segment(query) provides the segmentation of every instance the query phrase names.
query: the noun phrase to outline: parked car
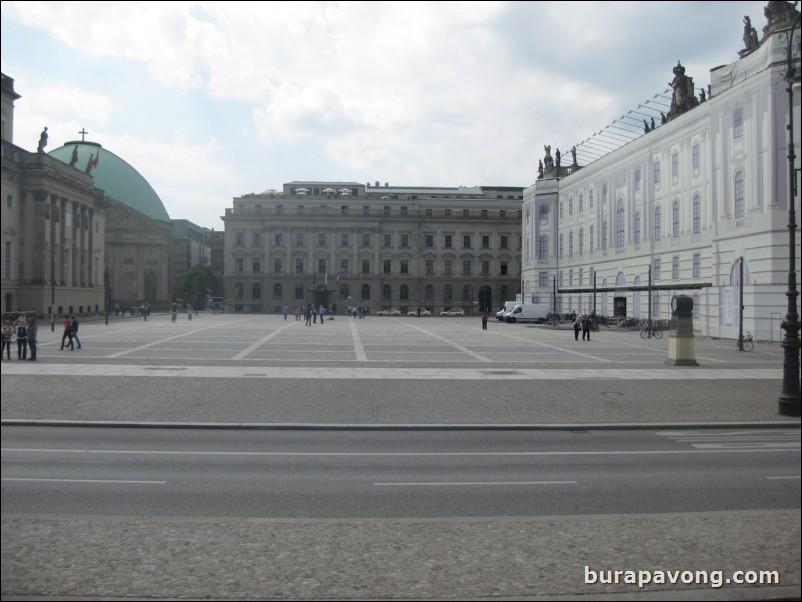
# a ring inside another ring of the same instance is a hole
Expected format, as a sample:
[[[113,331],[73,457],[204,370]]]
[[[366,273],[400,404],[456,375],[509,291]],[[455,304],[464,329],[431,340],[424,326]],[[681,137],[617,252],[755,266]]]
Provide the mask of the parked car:
[[[544,324],[549,315],[550,309],[549,303],[527,303],[516,304],[512,311],[507,313],[504,318],[506,322],[513,323],[517,321],[524,321],[535,322],[539,324]]]
[[[496,314],[497,320],[501,321],[505,321],[505,314],[513,310],[513,309],[517,303],[516,301],[506,301],[504,304]]]
[[[441,317],[457,317],[464,316],[465,314],[464,310],[457,308],[452,308],[442,312],[440,314]]]
[[[398,310],[393,308],[390,308],[386,309],[377,311],[375,315],[380,316],[400,316],[401,314],[402,313]]]
[[[426,317],[431,316],[431,312],[428,310],[424,308],[423,307],[420,311],[420,316],[422,317]],[[417,309],[413,311],[408,311],[407,316],[413,317],[417,317],[418,315]]]

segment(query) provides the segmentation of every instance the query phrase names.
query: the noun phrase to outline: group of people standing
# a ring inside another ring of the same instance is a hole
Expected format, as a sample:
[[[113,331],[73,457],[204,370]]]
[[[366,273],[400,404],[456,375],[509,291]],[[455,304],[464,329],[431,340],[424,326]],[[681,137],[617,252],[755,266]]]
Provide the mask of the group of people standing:
[[[64,350],[66,344],[71,350],[75,349],[76,342],[78,349],[81,349],[81,343],[79,337],[78,337],[79,323],[74,314],[70,314],[65,316],[63,323],[64,328],[62,337],[60,350]]]
[[[0,348],[0,360],[4,355],[9,362],[11,359],[11,344],[16,341],[19,360],[25,360],[36,361],[36,357],[38,348],[38,325],[35,316],[29,317],[22,315],[12,324],[10,320],[5,320],[2,327],[2,348]]]
[[[302,315],[307,326],[317,323],[319,317],[321,325],[324,323],[324,317],[327,312],[326,308],[322,305],[316,308],[315,308],[313,304],[306,304],[296,308],[295,312],[296,320],[299,321]]]
[[[572,324],[575,335],[575,340],[579,341],[579,334],[581,329],[582,335],[582,340],[590,341],[590,335],[594,317],[592,314],[590,315],[579,316],[575,315]]]

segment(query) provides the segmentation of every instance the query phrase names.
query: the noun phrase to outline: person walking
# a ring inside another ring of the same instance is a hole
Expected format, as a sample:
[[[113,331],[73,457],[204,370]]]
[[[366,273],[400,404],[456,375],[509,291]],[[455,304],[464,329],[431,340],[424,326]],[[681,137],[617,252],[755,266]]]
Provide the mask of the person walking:
[[[177,311],[178,313],[177,303],[173,302],[171,309],[171,320],[174,324],[177,320]]]
[[[16,333],[18,353],[18,359],[22,360],[27,359],[27,325],[25,316],[22,315],[17,322]]]
[[[282,311],[284,319],[284,321],[287,321],[288,311],[288,307],[286,304],[282,306]]]
[[[574,319],[572,324],[575,335],[575,340],[578,341],[579,339],[579,334],[582,327],[581,324],[581,318],[574,315]],[[584,340],[584,335],[583,338]]]
[[[66,315],[63,324],[63,333],[62,337],[60,350],[64,350],[65,346],[65,340],[68,340],[68,344],[70,348],[70,350],[74,350],[74,345],[72,333],[72,321],[69,315]]]
[[[79,324],[78,320],[74,314],[71,315],[72,325],[71,324],[72,332],[72,338],[77,345],[77,349],[81,349],[81,343],[78,336]]]
[[[483,330],[487,330],[488,318],[488,314],[487,310],[484,310],[481,317],[482,327]]]
[[[30,361],[37,361],[38,341],[38,325],[36,321],[36,317],[32,316],[28,321],[27,328],[28,344],[30,351]]]
[[[0,361],[5,353],[7,360],[10,361],[11,345],[14,330],[9,320],[5,320],[2,327],[2,346],[0,349]]]
[[[322,305],[320,305],[318,309],[320,324],[323,325],[324,321],[324,316],[326,312],[326,308]]]

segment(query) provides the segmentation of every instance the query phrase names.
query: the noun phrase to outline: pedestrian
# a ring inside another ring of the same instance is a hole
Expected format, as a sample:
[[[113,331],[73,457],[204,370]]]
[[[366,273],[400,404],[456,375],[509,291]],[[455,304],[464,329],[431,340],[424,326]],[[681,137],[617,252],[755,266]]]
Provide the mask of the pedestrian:
[[[301,319],[301,308],[298,306],[296,306],[295,311],[295,317],[296,321],[300,321]]]
[[[305,326],[311,326],[313,310],[310,304],[306,304],[303,309],[303,313],[305,318]]]
[[[77,319],[74,314],[71,315],[72,325],[72,336],[73,340],[77,343],[77,348],[81,350],[81,343],[78,336],[79,324]]]
[[[287,321],[288,311],[288,307],[285,303],[285,305],[283,305],[282,310],[283,316],[285,321]]]
[[[590,341],[590,333],[591,321],[590,316],[586,315],[582,319],[582,339],[585,340]]]
[[[323,325],[324,321],[324,316],[326,312],[326,308],[322,305],[320,305],[318,309],[320,324]]]
[[[27,332],[28,340],[28,344],[30,351],[30,361],[36,361],[38,348],[38,325],[36,321],[36,317],[34,316],[28,319]]]
[[[23,315],[17,320],[16,331],[16,335],[18,351],[18,359],[23,360],[27,358],[27,325],[25,315]]]
[[[176,323],[177,319],[177,303],[173,303],[172,305],[171,312],[171,321]]]
[[[68,340],[68,344],[70,348],[70,350],[74,350],[74,345],[72,333],[72,321],[69,315],[65,315],[63,323],[63,333],[62,337],[60,350],[64,350],[65,344],[65,340]]]
[[[488,317],[488,313],[485,309],[482,314],[481,320],[482,322],[482,328],[483,330],[487,330]]]
[[[193,305],[189,304],[187,306],[187,316],[189,321],[193,320],[192,319],[192,306]]]
[[[9,320],[5,320],[2,327],[2,346],[0,349],[0,361],[5,353],[7,360],[10,361],[11,345],[14,332]]]
[[[581,328],[581,318],[574,315],[574,319],[572,324],[575,335],[575,340],[578,341],[579,339],[579,335]],[[584,335],[583,338],[584,340]]]

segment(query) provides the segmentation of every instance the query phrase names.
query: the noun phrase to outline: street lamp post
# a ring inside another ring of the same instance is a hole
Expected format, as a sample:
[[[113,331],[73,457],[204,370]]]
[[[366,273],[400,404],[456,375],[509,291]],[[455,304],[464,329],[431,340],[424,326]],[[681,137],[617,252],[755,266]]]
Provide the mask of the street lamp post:
[[[800,79],[800,70],[794,63],[794,34],[799,31],[800,20],[799,16],[788,34],[787,45],[787,63],[785,77],[787,85],[789,118],[787,127],[789,134],[788,156],[789,166],[789,194],[788,198],[789,214],[788,228],[789,232],[789,265],[787,297],[787,313],[782,325],[784,335],[781,344],[784,350],[782,390],[779,397],[779,413],[783,415],[800,416],[800,326],[797,308],[796,257],[795,237],[796,229],[795,205],[796,199],[796,181],[794,131],[794,108],[793,89]]]

